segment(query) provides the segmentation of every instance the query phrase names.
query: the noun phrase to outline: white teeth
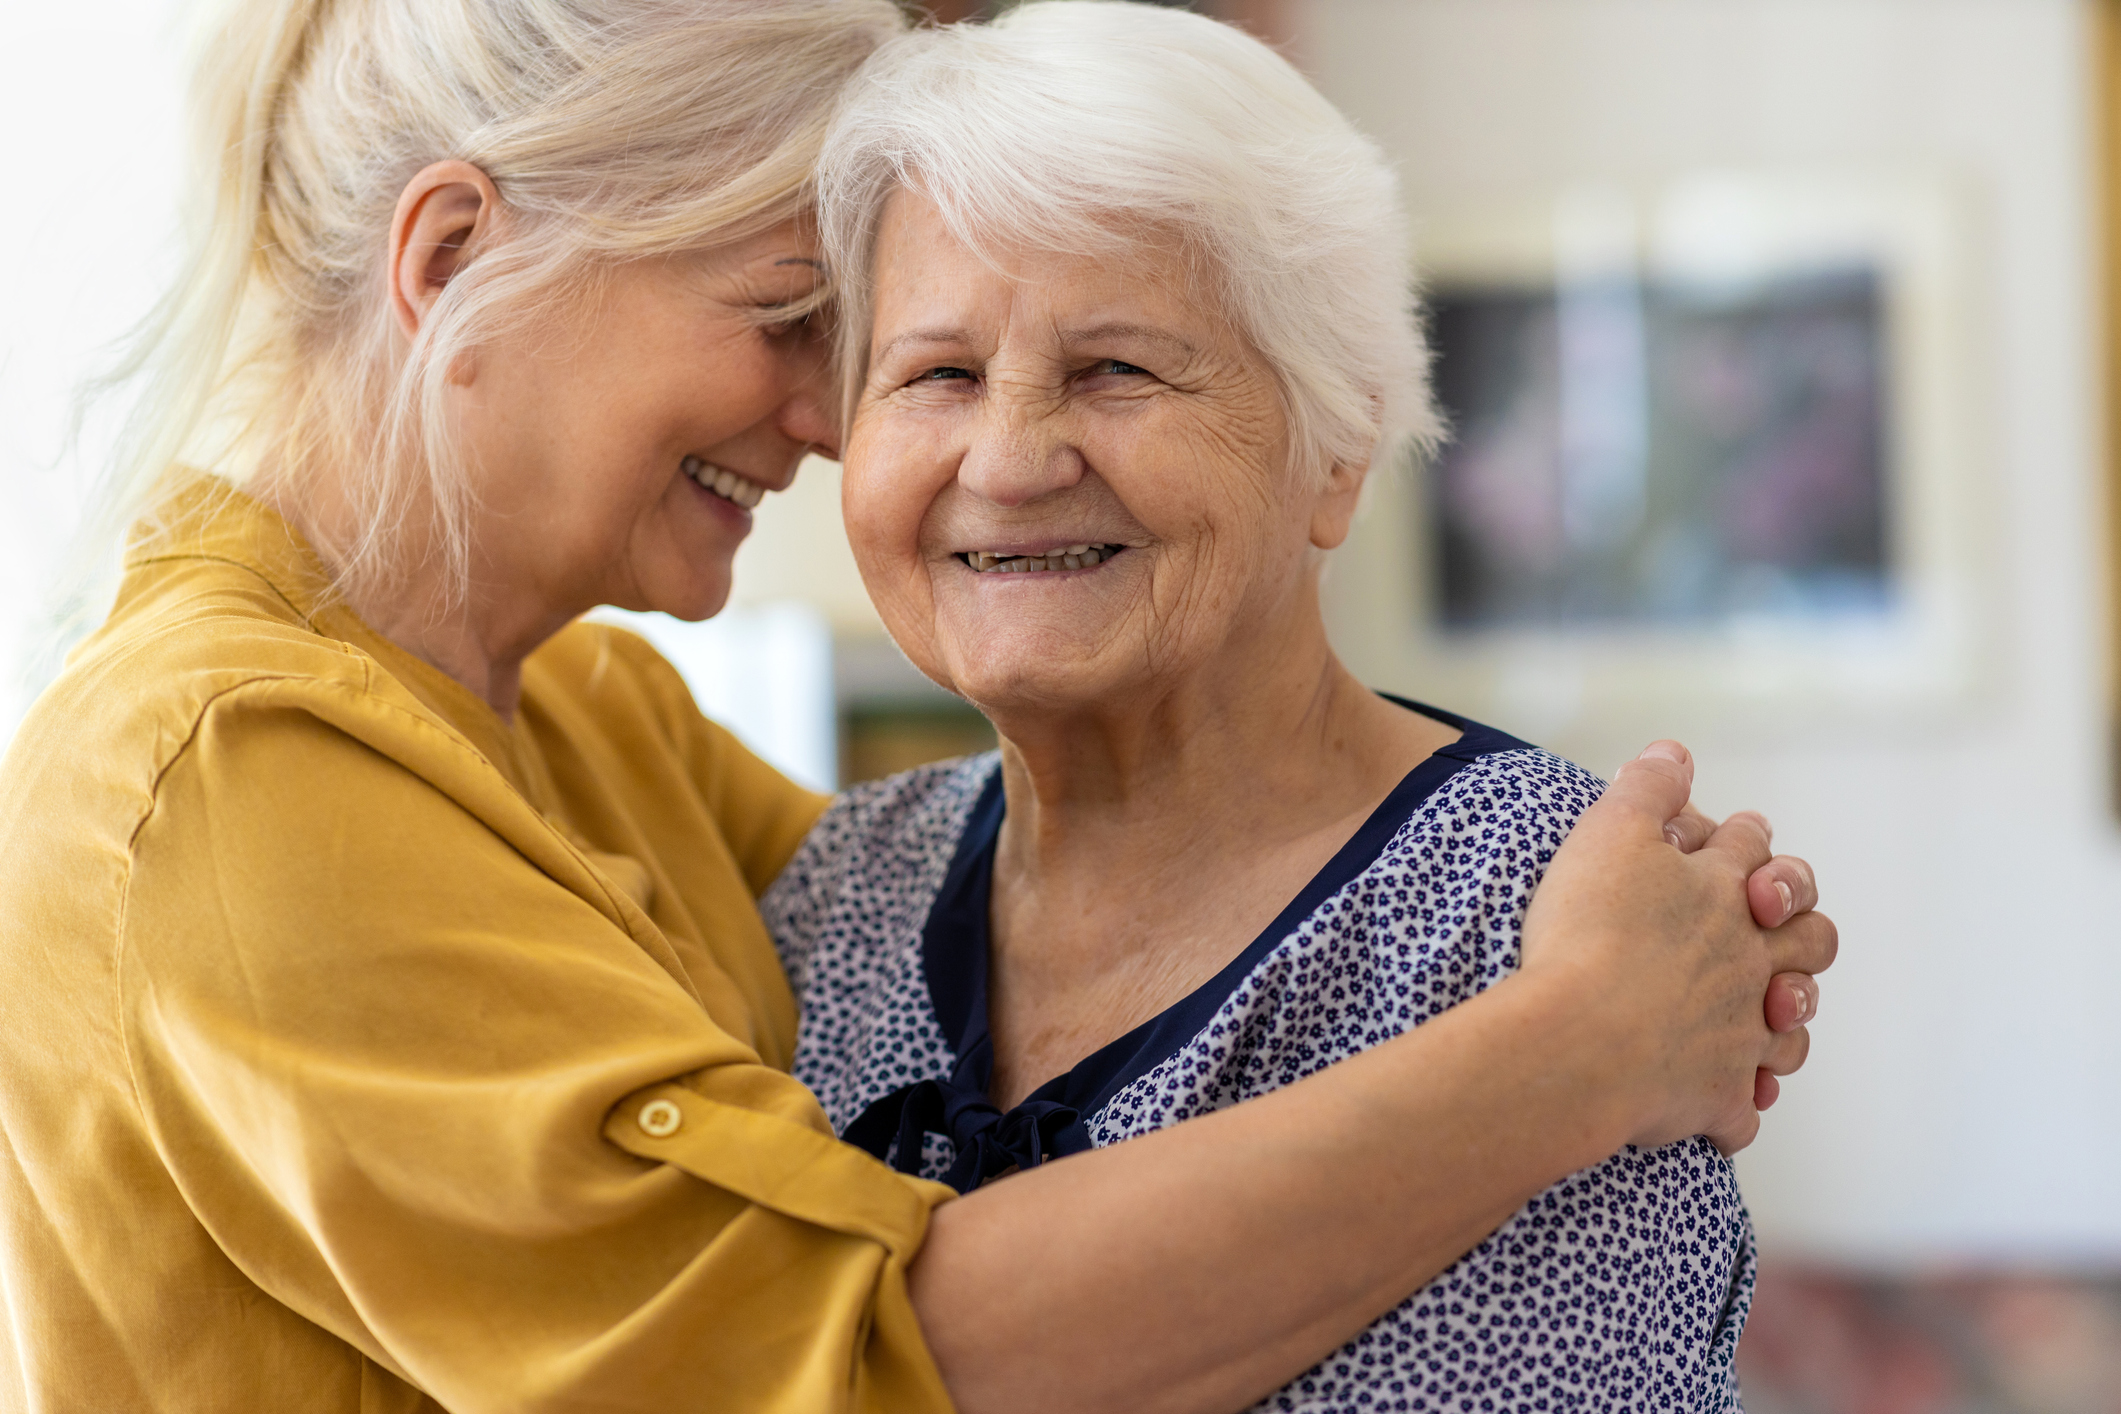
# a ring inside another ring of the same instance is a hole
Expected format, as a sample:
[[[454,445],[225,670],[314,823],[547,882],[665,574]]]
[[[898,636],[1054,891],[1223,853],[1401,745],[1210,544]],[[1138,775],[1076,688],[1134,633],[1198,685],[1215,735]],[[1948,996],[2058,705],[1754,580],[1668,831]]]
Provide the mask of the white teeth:
[[[763,500],[767,488],[759,483],[720,467],[710,465],[697,457],[688,455],[681,460],[681,470],[702,487],[747,509],[754,508]]]

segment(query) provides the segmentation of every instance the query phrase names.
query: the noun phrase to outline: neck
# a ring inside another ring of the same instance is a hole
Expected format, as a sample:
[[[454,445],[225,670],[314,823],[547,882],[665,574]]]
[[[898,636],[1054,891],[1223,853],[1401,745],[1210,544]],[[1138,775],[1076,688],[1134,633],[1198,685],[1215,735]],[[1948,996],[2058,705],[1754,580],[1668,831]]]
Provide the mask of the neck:
[[[425,545],[405,547],[400,553],[413,568],[378,586],[354,583],[345,591],[345,601],[370,629],[458,682],[490,705],[504,723],[512,720],[520,695],[522,663],[528,655],[576,616],[551,610],[540,595],[456,589],[437,557]],[[316,550],[336,577],[343,567],[334,558],[333,547],[347,544],[349,537],[335,532],[352,521],[343,499],[329,493],[297,499],[269,485],[262,494]],[[506,577],[482,572],[474,565],[472,583]],[[407,515],[408,524],[422,523],[418,514]]]
[[[504,723],[512,720],[520,695],[522,663],[532,650],[568,621],[564,618],[549,626],[529,630],[505,624],[460,602],[452,608],[434,585],[412,594],[349,595],[349,604],[368,626],[411,654],[448,675],[489,704]]]
[[[1005,1106],[1204,983],[1265,926],[1352,835],[1407,771],[1458,733],[1370,694],[1332,655],[1312,599],[1303,611],[1283,619],[1204,667],[1153,689],[1106,695],[1117,703],[1073,712],[999,711],[1007,805],[992,878],[989,1006],[996,1062],[991,1094]]]
[[[1393,762],[1401,773],[1454,734],[1374,696],[1333,655],[1314,603],[1178,680],[1077,710],[996,711],[1008,803],[998,865],[1018,877],[1072,875],[1112,882],[1123,876],[1158,876],[1199,861],[1227,858],[1235,841],[1247,852],[1274,838],[1298,838],[1346,814],[1354,800],[1383,796]]]

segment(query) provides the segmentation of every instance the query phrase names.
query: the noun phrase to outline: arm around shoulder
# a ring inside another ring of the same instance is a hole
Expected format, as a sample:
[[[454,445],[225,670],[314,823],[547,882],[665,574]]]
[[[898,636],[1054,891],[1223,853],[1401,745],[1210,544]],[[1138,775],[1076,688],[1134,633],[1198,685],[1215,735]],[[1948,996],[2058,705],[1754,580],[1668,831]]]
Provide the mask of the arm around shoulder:
[[[1459,1258],[1542,1188],[1631,1144],[1652,1145],[1730,1125],[1733,1104],[1750,1105],[1754,1074],[1790,1040],[1767,1030],[1760,1001],[1773,973],[1823,968],[1832,956],[1831,925],[1808,914],[1762,929],[1747,902],[1748,874],[1766,864],[1765,837],[1732,830],[1692,856],[1666,845],[1662,828],[1684,805],[1689,781],[1629,771],[1585,815],[1550,867],[1527,922],[1526,969],[1416,1029],[1262,1098],[1003,1180],[940,1210],[913,1273],[913,1295],[937,1358],[964,1413],[1127,1409],[1192,1414],[1243,1407],[1295,1377]],[[1037,1284],[1016,1277],[1035,1264]]]

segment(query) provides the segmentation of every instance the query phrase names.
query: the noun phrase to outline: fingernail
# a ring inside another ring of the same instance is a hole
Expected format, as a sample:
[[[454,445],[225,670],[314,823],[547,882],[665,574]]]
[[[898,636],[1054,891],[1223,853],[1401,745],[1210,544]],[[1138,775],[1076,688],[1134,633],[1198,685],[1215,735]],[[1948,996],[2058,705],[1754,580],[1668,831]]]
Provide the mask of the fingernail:
[[[1676,827],[1666,826],[1663,832],[1664,840],[1676,849],[1683,849],[1682,837]]]
[[[1796,1024],[1802,1026],[1812,1018],[1813,1002],[1812,995],[1809,989],[1792,983],[1790,990],[1796,995]]]
[[[1774,882],[1774,887],[1781,905],[1783,918],[1788,919],[1793,907],[1793,892],[1786,882],[1778,880]]]
[[[1668,760],[1677,763],[1684,763],[1686,753],[1675,743],[1667,741],[1660,741],[1651,744],[1641,753],[1637,759],[1655,758]]]

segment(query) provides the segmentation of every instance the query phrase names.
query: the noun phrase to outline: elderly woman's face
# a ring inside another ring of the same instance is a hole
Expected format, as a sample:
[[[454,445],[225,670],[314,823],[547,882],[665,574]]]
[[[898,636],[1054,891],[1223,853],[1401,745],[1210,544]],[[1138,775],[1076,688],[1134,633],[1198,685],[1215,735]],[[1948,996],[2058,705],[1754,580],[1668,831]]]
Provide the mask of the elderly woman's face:
[[[1248,657],[1271,655],[1294,614],[1315,613],[1315,546],[1343,536],[1360,477],[1316,479],[1289,470],[1287,421],[1272,373],[1176,256],[1125,262],[1027,251],[993,266],[954,240],[929,202],[904,192],[893,198],[880,231],[870,367],[848,438],[844,498],[850,534],[865,581],[895,638],[920,667],[984,707],[1093,705],[1219,664],[1241,672]]]

